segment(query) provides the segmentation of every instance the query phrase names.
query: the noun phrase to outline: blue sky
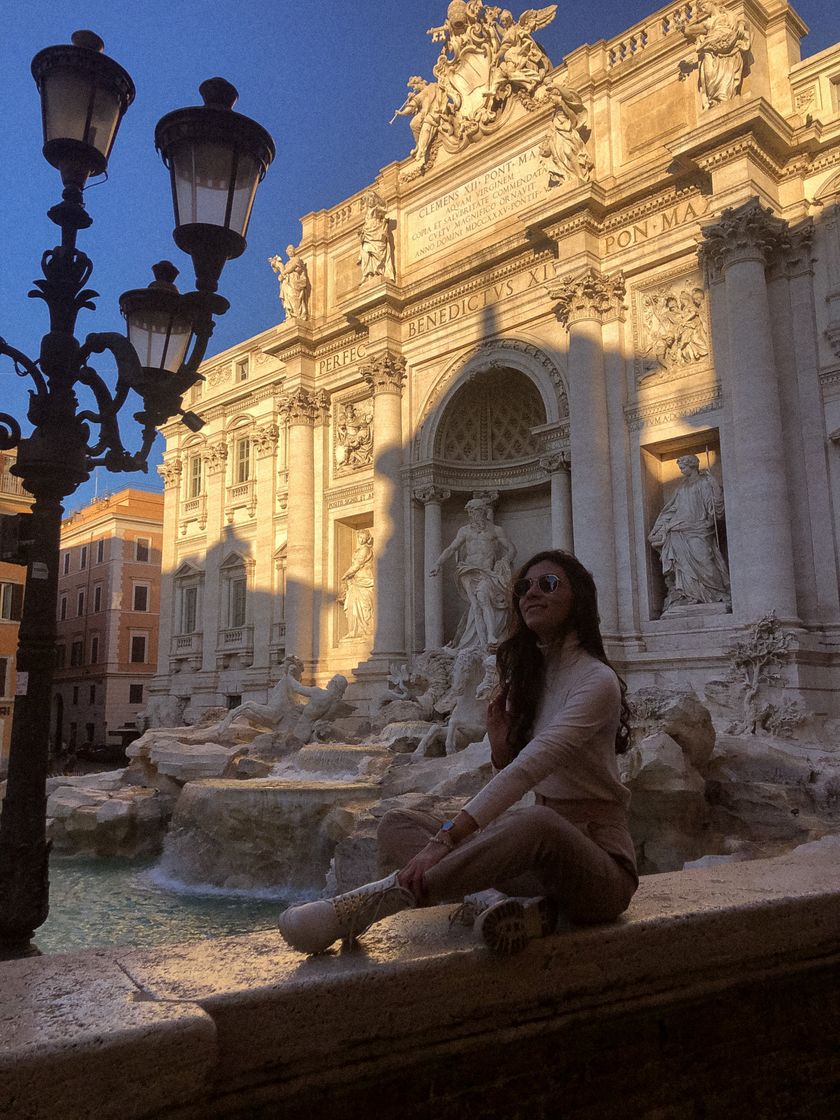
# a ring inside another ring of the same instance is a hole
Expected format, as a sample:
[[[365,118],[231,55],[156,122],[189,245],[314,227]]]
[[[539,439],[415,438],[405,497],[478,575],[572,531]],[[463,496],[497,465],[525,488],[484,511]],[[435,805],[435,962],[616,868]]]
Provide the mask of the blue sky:
[[[245,256],[227,265],[219,286],[232,308],[217,326],[209,353],[220,351],[272,325],[281,318],[276,281],[266,258],[300,239],[300,216],[333,205],[373,180],[381,167],[408,154],[413,142],[404,117],[389,128],[388,119],[404,98],[406,79],[414,73],[430,77],[437,50],[425,30],[444,21],[447,0],[357,0],[352,5],[331,0],[77,0],[71,5],[34,0],[9,6],[3,13],[4,52],[0,78],[3,149],[6,157],[0,225],[4,260],[0,275],[0,337],[34,357],[47,322],[45,305],[26,296],[39,272],[41,252],[55,244],[58,232],[45,213],[60,197],[59,175],[42,159],[39,99],[29,69],[32,56],[42,47],[66,41],[79,28],[92,28],[105,40],[106,52],[131,73],[138,93],[124,120],[110,163],[108,182],[88,189],[85,203],[95,222],[78,240],[95,264],[91,284],[100,294],[96,312],[81,312],[78,333],[123,329],[117,298],[123,290],[148,284],[153,262],[168,257],[181,269],[181,290],[192,288],[191,264],[171,241],[172,213],[167,174],[153,147],[154,126],[163,113],[200,102],[196,88],[208,76],[223,75],[240,90],[238,110],[258,120],[275,138],[278,155],[258,194]],[[657,10],[655,3],[607,0],[597,5],[560,5],[555,21],[537,36],[555,64],[582,43],[613,37]],[[836,0],[803,0],[795,6],[812,31],[803,44],[803,56],[812,55],[840,39]],[[0,359],[0,407],[25,423],[27,385]],[[157,475],[106,476],[100,473],[99,489],[160,484]],[[65,503],[68,511],[93,496],[92,482]],[[135,434],[128,419],[126,443]]]

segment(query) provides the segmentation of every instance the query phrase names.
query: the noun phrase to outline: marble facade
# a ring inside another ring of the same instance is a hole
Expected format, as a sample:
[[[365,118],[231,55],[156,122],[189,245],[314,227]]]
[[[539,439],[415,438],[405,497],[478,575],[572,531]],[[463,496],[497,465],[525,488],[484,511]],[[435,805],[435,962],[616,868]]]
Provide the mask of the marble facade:
[[[189,404],[207,423],[197,435],[176,424],[165,428],[164,598],[157,691],[188,698],[196,708],[264,699],[288,654],[301,658],[305,680],[347,675],[352,696],[372,695],[394,664],[453,639],[462,613],[451,559],[435,574],[435,562],[463,524],[466,501],[483,497],[521,560],[544,546],[572,548],[595,574],[608,650],[630,684],[700,688],[720,671],[736,637],[771,611],[794,636],[787,681],[813,710],[840,715],[840,597],[838,593],[840,470],[840,45],[801,61],[802,20],[784,0],[667,6],[613,40],[581,46],[555,66],[536,42],[553,9],[530,10],[520,17],[456,0],[431,36],[441,49],[430,80],[412,76],[405,105],[406,159],[383,169],[373,184],[332,208],[304,216],[300,244],[285,251],[306,291],[283,322],[204,363],[205,382]],[[731,585],[712,602],[675,601],[649,534],[682,480],[677,461],[694,456],[722,494],[704,531]],[[346,611],[347,583],[361,541],[372,549],[372,610]]]

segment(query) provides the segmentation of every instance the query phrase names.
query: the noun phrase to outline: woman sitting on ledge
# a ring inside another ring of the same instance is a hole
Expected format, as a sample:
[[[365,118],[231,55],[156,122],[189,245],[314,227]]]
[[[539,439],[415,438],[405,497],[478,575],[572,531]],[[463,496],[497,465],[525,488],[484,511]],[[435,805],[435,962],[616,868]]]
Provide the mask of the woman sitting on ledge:
[[[378,832],[382,859],[403,869],[343,895],[290,908],[279,917],[280,933],[290,946],[306,953],[320,953],[340,938],[351,942],[375,922],[402,909],[465,899],[464,912],[474,914],[477,929],[490,948],[503,954],[518,951],[532,938],[552,933],[559,912],[576,924],[610,922],[626,909],[639,883],[627,819],[629,793],[619,780],[616,756],[630,744],[623,684],[606,659],[599,627],[596,589],[592,576],[572,554],[544,550],[526,563],[513,583],[512,625],[497,654],[501,690],[488,711],[488,732],[495,775],[452,821],[416,810],[394,810],[384,815]],[[512,808],[529,790],[535,793],[535,805]]]

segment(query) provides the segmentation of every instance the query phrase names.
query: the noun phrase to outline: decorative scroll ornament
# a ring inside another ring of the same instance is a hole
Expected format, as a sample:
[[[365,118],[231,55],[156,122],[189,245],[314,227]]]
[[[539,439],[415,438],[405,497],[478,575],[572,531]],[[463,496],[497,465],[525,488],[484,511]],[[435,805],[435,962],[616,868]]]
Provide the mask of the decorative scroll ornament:
[[[388,351],[360,365],[359,372],[364,381],[370,386],[374,394],[385,393],[401,393],[406,376],[406,358]]]
[[[178,458],[162,462],[157,468],[157,472],[163,478],[165,489],[178,485],[181,477],[183,468],[182,461]]]
[[[533,34],[553,21],[558,6],[554,4],[540,9],[527,9],[516,22],[510,11],[483,4],[482,0],[451,0],[444,23],[428,31],[434,42],[443,44],[433,71],[436,83],[414,76],[409,81],[409,95],[393,116],[411,116],[411,127],[415,142],[411,163],[402,170],[401,178],[413,179],[433,163],[439,145],[449,152],[458,152],[475,140],[496,130],[515,96],[528,110],[547,100],[546,78],[554,67]]]
[[[624,307],[625,282],[623,272],[609,278],[593,268],[588,268],[579,274],[563,278],[558,286],[549,289],[549,297],[558,303],[557,312],[559,320],[568,327],[577,322],[593,318],[602,323],[620,314]]]
[[[216,474],[224,470],[229,451],[226,441],[219,441],[213,444],[208,445],[205,451],[204,456],[208,474]]]

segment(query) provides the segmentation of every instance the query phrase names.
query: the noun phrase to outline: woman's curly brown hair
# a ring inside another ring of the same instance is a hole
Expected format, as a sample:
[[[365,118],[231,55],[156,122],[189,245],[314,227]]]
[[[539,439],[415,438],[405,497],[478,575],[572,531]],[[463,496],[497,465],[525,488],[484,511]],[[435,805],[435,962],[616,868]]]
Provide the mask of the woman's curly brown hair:
[[[545,680],[544,658],[538,646],[538,637],[526,626],[519,609],[518,600],[512,593],[510,622],[507,635],[497,649],[497,663],[501,693],[507,696],[507,707],[512,717],[507,744],[515,756],[529,741]],[[581,646],[592,656],[613,669],[606,655],[600,630],[596,587],[592,575],[573,554],[560,550],[545,550],[531,557],[516,574],[515,580],[523,577],[532,566],[542,561],[550,562],[564,571],[572,588],[573,604],[568,628],[575,631]],[[629,709],[626,699],[627,688],[622,678],[616,673],[621,691],[621,709],[616,738],[616,754],[624,753],[630,745]]]

